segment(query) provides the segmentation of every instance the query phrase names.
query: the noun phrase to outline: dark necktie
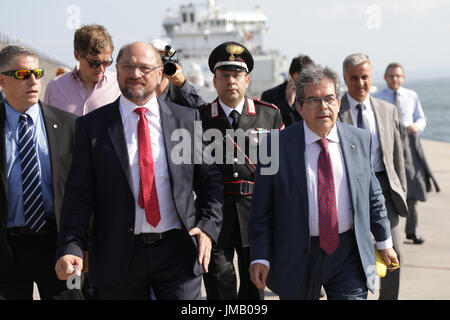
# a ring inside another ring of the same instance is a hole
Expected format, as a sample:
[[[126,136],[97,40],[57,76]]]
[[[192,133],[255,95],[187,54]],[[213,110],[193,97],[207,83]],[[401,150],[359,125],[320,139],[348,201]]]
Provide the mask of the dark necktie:
[[[230,114],[230,116],[233,120],[231,125],[234,130],[236,130],[238,127],[239,120],[240,118],[240,114],[236,110],[232,110]]]
[[[328,147],[328,139],[321,139],[317,141],[321,147],[321,151],[318,160],[318,201],[319,223],[320,247],[329,255],[333,254],[333,253],[339,245],[338,221],[336,203],[335,189],[332,165]]]
[[[22,175],[23,199],[23,204],[25,223],[29,228],[35,232],[39,232],[45,224],[45,212],[42,191],[41,180],[38,159],[32,133],[32,127],[28,123],[28,117],[25,113],[19,116],[19,147],[21,163]]]
[[[367,130],[369,130],[369,128],[365,121],[364,122],[363,112],[364,108],[364,104],[360,103],[356,105],[357,111],[358,109],[357,123],[357,127],[360,128]]]
[[[138,203],[141,208],[145,209],[146,219],[148,223],[154,227],[156,227],[161,220],[155,180],[154,164],[153,160],[151,142],[148,121],[145,115],[147,108],[141,107],[134,110],[139,116],[137,132],[138,132],[138,148],[139,156],[140,178],[140,186]]]

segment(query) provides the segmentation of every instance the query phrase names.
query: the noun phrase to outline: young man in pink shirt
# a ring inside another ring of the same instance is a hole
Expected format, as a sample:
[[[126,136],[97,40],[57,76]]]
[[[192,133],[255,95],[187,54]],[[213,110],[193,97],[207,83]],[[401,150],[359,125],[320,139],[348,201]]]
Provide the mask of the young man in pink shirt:
[[[110,103],[114,101],[119,97],[120,93],[115,72],[106,69],[113,63],[112,53],[114,48],[111,36],[103,26],[99,25],[86,25],[76,30],[74,37],[74,54],[75,58],[78,62],[77,66],[71,71],[50,81],[46,89],[44,100],[45,103],[80,116],[84,115],[102,106]]]

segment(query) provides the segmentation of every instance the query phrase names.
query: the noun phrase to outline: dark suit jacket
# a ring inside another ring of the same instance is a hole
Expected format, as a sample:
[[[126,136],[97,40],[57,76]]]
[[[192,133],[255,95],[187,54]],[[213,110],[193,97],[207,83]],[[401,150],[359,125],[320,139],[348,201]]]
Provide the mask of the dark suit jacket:
[[[265,91],[262,93],[261,100],[267,102],[271,103],[275,105],[280,109],[283,120],[286,127],[291,125],[302,120],[302,118],[297,109],[295,105],[291,107],[286,100],[285,93],[288,82],[286,81],[281,84],[275,87]]]
[[[94,285],[104,288],[117,284],[125,273],[133,250],[136,202],[132,191],[133,187],[123,126],[119,108],[119,98],[115,102],[100,108],[78,119],[76,123],[75,148],[72,165],[69,173],[58,241],[58,258],[68,253],[81,257],[91,214],[93,214],[93,221],[89,254],[89,273]],[[198,111],[158,99],[160,114],[173,197],[178,215],[186,233],[187,245],[186,250],[196,250],[196,238],[189,238],[188,231],[196,226],[204,231],[216,242],[223,218],[221,213],[223,198],[220,174],[214,165],[194,164],[194,153],[192,152],[191,164],[175,164],[170,154],[179,141],[171,141],[171,134],[176,129],[185,129],[192,137],[189,147],[193,151],[194,135],[202,135],[201,129],[194,132],[195,121],[200,121]],[[199,275],[202,271],[202,266],[195,262],[192,268],[194,274]],[[197,196],[195,209],[193,189]]]
[[[404,156],[402,142],[400,135],[400,124],[395,106],[387,102],[371,97],[370,98],[376,120],[383,158],[382,157],[391,190],[390,194],[397,212],[401,216],[406,217],[408,213],[406,198],[407,182],[405,170]],[[347,94],[343,95],[341,103],[338,120],[351,125],[356,125],[356,123],[348,102]]]
[[[270,261],[270,268],[267,284],[272,291],[288,299],[298,299],[307,264],[310,239],[309,224],[309,203],[307,186],[304,123],[303,121],[279,132],[279,171],[273,175],[260,175],[262,166],[258,166],[252,203],[252,210],[249,221],[249,241],[251,245],[251,260],[264,259]],[[374,173],[370,158],[371,137],[369,132],[339,122],[336,123],[347,176],[354,224],[354,230],[363,269],[366,275],[368,287],[373,291],[375,276],[375,256],[371,233],[377,241],[384,241],[390,237],[390,227],[380,185]],[[269,143],[269,150],[273,144]]]
[[[60,212],[62,204],[66,179],[72,158],[73,140],[75,129],[75,122],[76,116],[72,114],[44,104],[39,102],[41,109],[46,131],[50,153],[51,169],[54,204],[55,215],[58,224],[60,217]],[[6,168],[5,135],[5,105],[0,102],[0,201],[0,266],[6,268],[11,265],[13,258],[11,251],[6,241],[6,234],[8,214],[8,184]]]

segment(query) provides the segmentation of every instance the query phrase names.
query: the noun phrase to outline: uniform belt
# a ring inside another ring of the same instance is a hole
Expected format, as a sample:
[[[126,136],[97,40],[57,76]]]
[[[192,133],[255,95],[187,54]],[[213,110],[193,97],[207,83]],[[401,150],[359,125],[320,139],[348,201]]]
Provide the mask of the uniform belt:
[[[165,232],[159,233],[141,233],[134,236],[136,240],[144,244],[151,244],[156,242],[160,240],[166,239],[180,232],[182,230],[178,229],[172,229]]]
[[[386,175],[386,171],[378,171],[380,172],[375,172],[376,177],[386,176],[384,175]]]
[[[223,182],[224,188],[224,194],[229,195],[240,195],[245,196],[252,195],[254,187],[254,182],[252,181],[240,180],[239,181],[227,182]]]

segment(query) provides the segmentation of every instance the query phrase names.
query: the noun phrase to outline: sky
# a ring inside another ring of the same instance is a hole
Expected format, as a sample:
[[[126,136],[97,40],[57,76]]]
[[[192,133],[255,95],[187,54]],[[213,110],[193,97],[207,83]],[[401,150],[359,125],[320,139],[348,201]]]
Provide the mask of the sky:
[[[217,2],[230,10],[253,10],[258,5],[267,16],[267,33],[262,47],[267,50],[278,50],[289,59],[299,54],[307,54],[317,63],[330,66],[340,74],[343,59],[351,53],[362,52],[369,54],[373,62],[374,70],[373,79],[375,84],[383,82],[384,68],[392,61],[400,62],[404,66],[407,81],[446,77],[450,77],[450,0],[317,0],[311,1],[295,0],[222,0]],[[112,35],[115,46],[114,58],[122,45],[137,40],[147,41],[163,36],[162,22],[169,7],[176,12],[181,4],[198,3],[206,3],[206,0],[130,0],[126,1],[96,0],[92,1],[82,0],[24,0],[18,1],[0,0],[0,33],[5,34],[9,37],[21,39],[24,45],[30,46],[71,67],[77,63],[73,57],[73,42],[74,26],[82,24],[100,24],[105,26]]]

